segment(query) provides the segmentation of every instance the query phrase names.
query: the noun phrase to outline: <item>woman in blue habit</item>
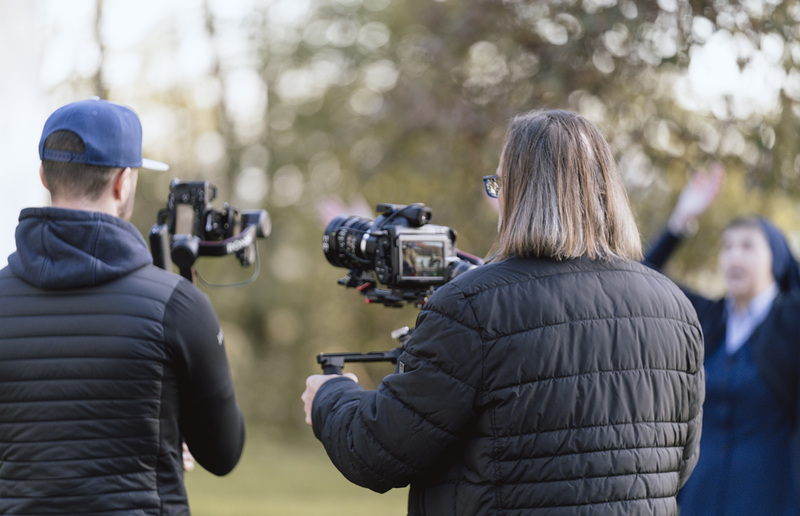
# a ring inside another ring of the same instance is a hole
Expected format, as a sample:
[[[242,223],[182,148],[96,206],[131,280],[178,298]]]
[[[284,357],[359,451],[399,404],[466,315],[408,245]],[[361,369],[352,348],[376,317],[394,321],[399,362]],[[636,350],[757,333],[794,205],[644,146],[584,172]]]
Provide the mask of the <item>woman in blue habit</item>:
[[[800,271],[785,239],[778,229],[761,216],[735,218],[724,230],[719,264],[727,287],[723,299],[712,300],[684,289],[697,312],[705,337],[706,397],[698,466],[678,496],[682,516],[705,515],[800,515],[800,451],[798,434],[800,347]],[[718,163],[708,172],[698,172],[684,189],[665,229],[647,254],[646,263],[659,270],[697,220],[717,196],[725,172]]]

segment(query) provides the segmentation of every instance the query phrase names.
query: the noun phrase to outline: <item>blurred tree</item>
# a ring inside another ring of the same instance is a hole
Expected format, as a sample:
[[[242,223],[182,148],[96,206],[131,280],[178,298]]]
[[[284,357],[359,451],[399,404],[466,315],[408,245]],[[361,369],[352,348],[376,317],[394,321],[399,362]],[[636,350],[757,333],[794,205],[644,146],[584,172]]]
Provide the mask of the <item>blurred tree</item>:
[[[718,158],[726,163],[729,175],[722,198],[704,219],[699,236],[686,244],[669,269],[674,277],[706,290],[719,288],[713,275],[719,229],[732,214],[753,210],[774,218],[784,228],[796,228],[800,158],[793,139],[800,128],[800,75],[794,65],[800,58],[800,8],[796,1],[676,0],[637,3],[631,0],[314,0],[306,12],[287,21],[278,2],[263,3],[239,20],[221,18],[206,0],[196,17],[205,29],[197,43],[208,58],[207,76],[159,89],[141,85],[138,98],[149,105],[150,120],[160,120],[171,129],[168,140],[152,142],[186,179],[203,177],[219,184],[220,198],[244,208],[264,207],[271,212],[275,231],[261,246],[262,274],[254,285],[210,293],[234,349],[234,363],[249,417],[291,430],[303,424],[298,398],[305,375],[318,371],[312,357],[320,351],[389,349],[389,330],[413,323],[417,311],[360,307],[360,296],[334,284],[346,272],[325,262],[320,246],[324,223],[321,207],[332,205],[371,219],[375,204],[424,202],[433,208],[433,222],[457,229],[459,248],[483,256],[495,234],[496,212],[482,191],[481,176],[495,171],[507,121],[514,114],[534,109],[564,108],[580,112],[602,129],[615,151],[644,237],[657,232],[691,171]],[[757,105],[734,94],[703,104],[690,88],[686,73],[701,62],[701,48],[720,39],[736,52],[735,78],[765,67],[776,84],[767,83],[759,94],[768,101]],[[167,178],[144,178],[136,223],[146,232],[167,196]],[[148,42],[148,51],[161,58],[180,36],[161,31]],[[233,279],[242,273],[228,260],[202,264],[213,277]],[[369,386],[390,370],[389,365],[354,368]],[[231,34],[247,35],[244,46],[232,53],[224,43]],[[123,92],[110,88],[111,99]]]
[[[458,228],[460,247],[482,255],[492,242],[496,215],[483,197],[479,178],[495,169],[507,118],[530,109],[567,108],[583,113],[603,130],[616,151],[644,236],[652,235],[666,219],[678,192],[693,169],[719,158],[727,163],[730,174],[726,193],[698,239],[688,243],[671,269],[691,284],[714,289],[715,283],[706,279],[715,262],[717,232],[724,219],[743,208],[794,221],[795,211],[775,198],[797,194],[798,158],[790,137],[798,131],[797,104],[790,88],[779,89],[774,108],[740,117],[732,100],[712,111],[688,110],[681,98],[680,79],[685,76],[693,50],[719,30],[734,33],[752,45],[739,47],[741,68],[768,44],[786,46],[781,58],[789,76],[797,50],[795,23],[799,13],[795,3],[701,1],[553,0],[543,2],[482,0],[444,1],[335,0],[315,3],[308,23],[279,35],[262,27],[263,75],[270,86],[267,145],[273,152],[273,197],[284,173],[302,175],[304,195],[289,206],[313,233],[315,206],[332,194],[351,202],[363,196],[370,202],[423,202],[433,207],[435,222]],[[337,341],[349,349],[363,349],[377,339],[359,327],[379,316],[347,307],[339,309],[339,318],[349,320],[348,340]],[[310,339],[327,345],[310,344],[310,350],[331,349],[332,341]],[[330,323],[322,318],[310,331],[323,331]],[[349,296],[329,286],[327,296]]]

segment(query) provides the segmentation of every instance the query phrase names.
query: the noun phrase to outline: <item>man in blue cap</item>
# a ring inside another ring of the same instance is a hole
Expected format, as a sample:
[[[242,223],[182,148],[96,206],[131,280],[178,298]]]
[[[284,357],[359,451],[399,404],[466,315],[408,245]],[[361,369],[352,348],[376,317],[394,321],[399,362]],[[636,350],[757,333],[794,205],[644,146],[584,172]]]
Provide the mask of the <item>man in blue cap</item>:
[[[0,504],[1,514],[84,514],[89,513],[188,514],[188,502],[183,483],[182,443],[184,439],[198,463],[216,475],[228,474],[238,462],[244,443],[244,420],[235,396],[220,326],[208,299],[190,281],[154,266],[144,239],[130,221],[139,167],[166,170],[168,166],[142,158],[142,129],[136,113],[124,106],[95,98],[69,104],[55,111],[46,122],[39,146],[42,182],[51,193],[52,207],[23,209],[16,232],[17,249],[0,272]]]

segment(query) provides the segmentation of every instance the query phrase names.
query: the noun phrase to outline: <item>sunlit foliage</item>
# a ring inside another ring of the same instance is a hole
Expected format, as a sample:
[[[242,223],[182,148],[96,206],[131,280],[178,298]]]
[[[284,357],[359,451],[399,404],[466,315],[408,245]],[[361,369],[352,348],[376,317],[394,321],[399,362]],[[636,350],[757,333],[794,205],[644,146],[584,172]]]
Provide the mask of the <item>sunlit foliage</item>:
[[[261,246],[261,276],[254,286],[209,292],[225,325],[236,375],[249,417],[291,429],[302,424],[299,396],[305,376],[316,371],[314,355],[320,351],[390,349],[389,330],[414,322],[414,309],[392,310],[364,305],[358,294],[336,285],[335,279],[347,273],[326,263],[319,245],[326,220],[319,208],[335,198],[343,210],[371,218],[375,204],[423,202],[432,207],[435,223],[456,228],[460,248],[482,256],[493,240],[497,214],[482,192],[480,177],[495,170],[508,118],[531,109],[563,108],[580,112],[604,131],[614,150],[645,240],[655,234],[666,219],[676,195],[694,169],[722,159],[729,171],[723,197],[702,221],[700,235],[685,246],[670,270],[674,278],[716,293],[719,287],[713,275],[719,229],[731,215],[751,210],[771,216],[796,239],[800,159],[795,139],[800,132],[800,8],[795,1],[467,0],[320,0],[298,3],[307,9],[288,17],[281,2],[264,2],[239,20],[221,17],[208,2],[191,15],[198,20],[190,48],[181,43],[187,35],[159,27],[137,59],[141,79],[134,85],[146,127],[159,126],[160,137],[145,142],[184,179],[209,178],[220,186],[220,198],[246,208],[263,207],[272,215],[274,232]],[[108,86],[108,78],[121,58],[101,44],[101,65],[93,78],[75,80],[73,91],[91,91],[111,98],[134,95],[122,85]],[[143,178],[135,223],[146,232],[166,198],[169,178]],[[202,74],[183,81],[169,70],[195,52],[202,56]],[[701,91],[711,71],[729,78],[729,87],[714,97]],[[202,264],[208,274],[224,278],[240,276],[234,262]],[[718,47],[735,52],[728,68],[719,68],[705,50]],[[391,368],[378,366],[355,369],[370,385]]]

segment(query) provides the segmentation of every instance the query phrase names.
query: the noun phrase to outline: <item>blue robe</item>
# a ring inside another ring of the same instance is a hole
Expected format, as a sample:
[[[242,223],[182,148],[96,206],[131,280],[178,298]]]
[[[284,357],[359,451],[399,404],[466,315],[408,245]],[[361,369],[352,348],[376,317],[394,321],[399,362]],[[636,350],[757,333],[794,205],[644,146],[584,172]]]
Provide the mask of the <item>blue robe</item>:
[[[792,425],[789,413],[770,391],[752,355],[750,342],[729,356],[722,345],[706,359],[706,398],[700,449],[700,460],[691,477],[679,494],[681,516],[704,515],[800,515],[800,509],[792,482],[789,450]]]
[[[798,417],[800,402],[800,298],[790,292],[781,292],[775,300],[765,320],[757,326],[745,344],[734,355],[728,355],[724,346],[727,311],[724,300],[712,300],[685,290],[696,311],[704,332],[706,387],[699,463],[678,496],[681,516],[800,515],[800,450],[798,434]],[[677,237],[666,232],[648,253],[645,263],[659,269],[680,241]]]

